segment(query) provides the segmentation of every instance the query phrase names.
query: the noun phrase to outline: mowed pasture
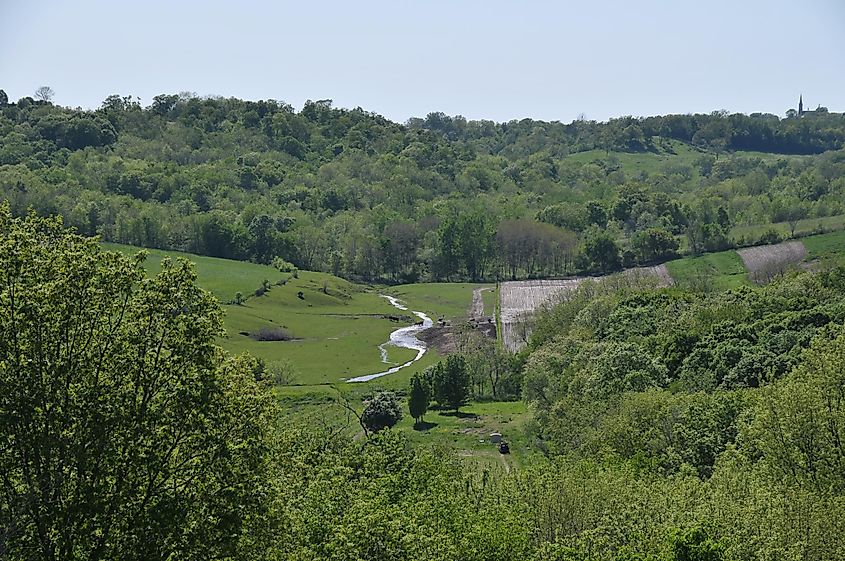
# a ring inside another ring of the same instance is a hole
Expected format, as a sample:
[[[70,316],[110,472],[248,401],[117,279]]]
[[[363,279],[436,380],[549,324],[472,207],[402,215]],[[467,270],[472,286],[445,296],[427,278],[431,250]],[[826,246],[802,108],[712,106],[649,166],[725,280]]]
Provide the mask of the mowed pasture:
[[[325,273],[299,271],[295,276],[264,265],[161,250],[143,250],[149,253],[144,265],[149,276],[159,272],[162,259],[183,257],[194,263],[198,285],[215,295],[223,307],[225,335],[220,339],[220,346],[235,354],[247,352],[271,366],[284,364],[293,384],[311,385],[341,383],[347,378],[384,371],[394,364],[383,364],[378,346],[388,340],[392,330],[414,323],[416,319],[392,306],[376,288],[355,284]],[[468,287],[448,292],[444,313],[459,306],[468,307],[473,289]],[[402,363],[416,355],[412,350],[386,346],[389,363]],[[289,340],[261,341],[255,335],[263,330],[281,330]],[[138,247],[114,244],[102,244],[106,249],[132,256],[143,249]],[[261,296],[256,296],[255,292],[266,279],[271,287]],[[241,305],[232,303],[238,291],[246,298]]]
[[[167,251],[113,243],[101,243],[104,249],[132,256],[142,251],[148,253],[144,266],[148,274],[152,276],[160,271],[161,263],[164,258],[176,259],[185,258],[193,263],[197,276],[197,284],[214,295],[222,303],[233,301],[237,292],[247,296],[260,287],[265,279],[271,284],[290,275],[281,273],[271,266],[204,256],[174,251]]]
[[[620,274],[615,274],[602,277],[577,277],[555,280],[508,281],[500,284],[499,291],[500,297],[499,310],[503,345],[509,352],[516,352],[526,345],[531,333],[531,319],[535,312],[543,307],[566,299],[568,295],[586,281],[591,281],[622,286],[647,283],[657,287],[670,286],[674,281],[665,265],[658,266],[629,269]]]
[[[383,293],[396,297],[404,301],[410,309],[421,311],[426,313],[436,321],[441,318],[445,320],[459,321],[467,318],[473,297],[473,290],[478,288],[493,289],[494,284],[472,283],[417,283],[383,288]],[[489,297],[485,295],[493,292],[488,290],[482,293],[485,303],[485,313],[492,316],[492,308],[488,308]]]
[[[802,241],[808,252],[808,259],[822,266],[830,266],[845,265],[845,231],[840,231],[803,238]]]
[[[748,285],[748,275],[740,257],[736,251],[731,250],[674,260],[666,263],[666,268],[676,284],[687,289],[704,291],[715,290],[726,290]]]

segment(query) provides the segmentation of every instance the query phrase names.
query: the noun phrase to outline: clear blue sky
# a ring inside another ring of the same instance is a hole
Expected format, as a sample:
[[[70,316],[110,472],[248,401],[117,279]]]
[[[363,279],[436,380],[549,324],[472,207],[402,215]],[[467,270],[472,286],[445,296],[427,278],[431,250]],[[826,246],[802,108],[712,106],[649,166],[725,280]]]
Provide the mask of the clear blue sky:
[[[336,106],[365,108],[400,122],[435,111],[500,121],[526,117],[567,122],[583,114],[589,119],[712,111],[785,113],[803,91],[806,106],[826,105],[832,111],[845,111],[845,0],[700,0],[649,1],[601,0],[573,2],[424,0],[290,2],[157,0],[119,1],[0,0],[0,85],[14,101],[44,84],[54,88],[56,104],[96,108],[108,94],[135,95],[147,106],[155,94],[192,91],[198,94],[284,100],[299,109],[306,99],[332,98]]]

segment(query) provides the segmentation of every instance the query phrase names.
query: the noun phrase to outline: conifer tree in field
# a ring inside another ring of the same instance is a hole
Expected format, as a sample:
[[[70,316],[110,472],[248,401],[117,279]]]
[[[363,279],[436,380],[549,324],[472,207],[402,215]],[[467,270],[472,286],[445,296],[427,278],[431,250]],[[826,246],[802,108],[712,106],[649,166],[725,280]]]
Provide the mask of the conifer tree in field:
[[[408,400],[410,413],[417,423],[422,423],[424,415],[427,411],[430,398],[430,389],[428,384],[420,374],[415,374],[411,379],[409,396]]]

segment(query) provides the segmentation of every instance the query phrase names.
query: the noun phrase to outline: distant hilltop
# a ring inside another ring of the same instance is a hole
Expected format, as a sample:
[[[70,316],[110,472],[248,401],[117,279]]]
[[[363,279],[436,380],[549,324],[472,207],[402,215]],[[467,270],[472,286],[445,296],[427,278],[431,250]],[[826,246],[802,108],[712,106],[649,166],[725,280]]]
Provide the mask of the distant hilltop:
[[[819,104],[815,110],[805,110],[803,102],[803,93],[799,97],[799,101],[797,111],[794,109],[789,109],[786,114],[787,118],[803,118],[807,116],[824,115],[829,114],[828,108],[820,105]]]

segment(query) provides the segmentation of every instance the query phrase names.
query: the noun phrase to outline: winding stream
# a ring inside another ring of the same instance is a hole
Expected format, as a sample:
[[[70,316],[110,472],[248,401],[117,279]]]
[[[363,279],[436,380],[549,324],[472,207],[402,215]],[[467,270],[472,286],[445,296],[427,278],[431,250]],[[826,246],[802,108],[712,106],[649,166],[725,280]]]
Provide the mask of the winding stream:
[[[350,378],[346,382],[366,382],[398,371],[416,362],[425,354],[427,347],[425,343],[417,338],[416,334],[432,326],[434,322],[425,313],[417,311],[410,312],[420,318],[423,323],[397,329],[391,333],[389,341],[384,343],[379,346],[382,362],[389,363],[387,359],[387,345],[410,349],[418,351],[416,357],[406,363],[392,367],[382,372]],[[409,310],[397,298],[386,295],[380,295],[389,301],[395,308],[405,311]]]

